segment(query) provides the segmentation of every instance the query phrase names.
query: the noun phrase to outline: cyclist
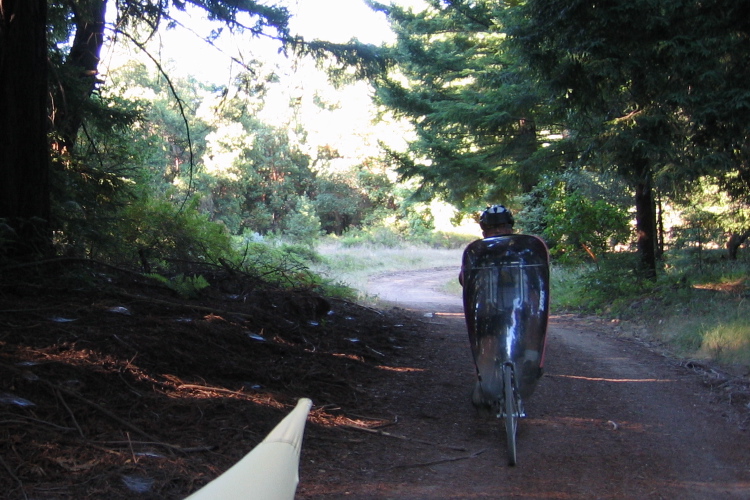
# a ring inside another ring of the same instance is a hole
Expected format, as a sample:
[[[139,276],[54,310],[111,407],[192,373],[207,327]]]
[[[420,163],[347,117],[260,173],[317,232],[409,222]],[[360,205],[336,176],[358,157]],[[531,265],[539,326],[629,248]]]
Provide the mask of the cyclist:
[[[487,207],[480,216],[479,222],[482,233],[483,239],[513,234],[514,219],[511,211],[502,205],[493,205]],[[484,397],[480,381],[479,368],[476,364],[477,360],[475,357],[475,366],[477,370],[478,379],[472,392],[471,400],[473,405],[481,415],[490,416],[492,411],[491,405]],[[459,275],[459,281],[463,287],[464,281],[464,266],[467,261],[467,254],[465,251],[461,271]],[[476,339],[471,339],[473,344]]]
[[[511,211],[502,205],[493,205],[486,208],[480,216],[479,222],[482,232],[483,238],[487,238],[506,235],[513,234],[514,219]],[[464,271],[462,267],[459,277],[459,281],[463,286],[463,277]]]

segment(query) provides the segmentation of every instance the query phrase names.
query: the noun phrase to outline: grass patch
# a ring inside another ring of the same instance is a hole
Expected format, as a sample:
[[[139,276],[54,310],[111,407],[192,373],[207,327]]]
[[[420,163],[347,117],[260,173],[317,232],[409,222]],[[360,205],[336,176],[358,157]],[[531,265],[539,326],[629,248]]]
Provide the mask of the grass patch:
[[[747,363],[750,358],[750,321],[746,318],[736,318],[727,322],[721,322],[706,330],[703,334],[703,339],[701,347],[701,351],[705,353],[710,357],[724,363]]]
[[[674,347],[678,353],[687,356],[709,359],[728,364],[750,364],[750,308],[745,300],[737,297],[725,296],[718,300],[703,300],[703,307],[696,309],[682,308],[667,316],[654,330],[657,337]]]
[[[457,276],[459,271],[463,249],[454,248],[452,249],[413,245],[405,245],[397,247],[383,247],[378,245],[364,244],[352,246],[335,242],[320,245],[317,249],[318,254],[322,256],[323,264],[314,266],[315,271],[334,281],[340,282],[361,292],[361,298],[365,297],[364,293],[369,279],[373,276],[386,273],[446,267],[455,267]]]

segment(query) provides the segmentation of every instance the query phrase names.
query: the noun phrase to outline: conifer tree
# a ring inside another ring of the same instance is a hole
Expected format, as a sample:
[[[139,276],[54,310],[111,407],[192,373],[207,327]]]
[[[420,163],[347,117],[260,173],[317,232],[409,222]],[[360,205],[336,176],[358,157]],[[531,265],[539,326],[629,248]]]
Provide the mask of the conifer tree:
[[[376,5],[377,9],[386,12],[398,39],[388,53],[395,66],[395,70],[375,81],[378,102],[412,124],[417,134],[407,154],[391,153],[401,175],[421,179],[421,194],[425,197],[438,195],[462,207],[490,200],[502,200],[519,191],[527,192],[533,187],[543,167],[535,156],[540,147],[539,132],[540,123],[546,124],[535,81],[522,68],[506,42],[504,19],[505,6],[497,1],[430,1],[427,10],[417,12],[395,6]]]
[[[629,181],[635,195],[638,247],[644,275],[654,277],[657,269],[657,230],[654,192],[657,187],[669,190],[693,181],[703,175],[716,175],[741,187],[747,148],[743,148],[750,123],[750,88],[745,61],[748,50],[747,2],[697,2],[693,0],[641,0],[609,2],[529,0],[520,10],[519,22],[511,32],[511,41],[551,90],[551,99],[566,123],[582,154],[579,161],[619,172]]]

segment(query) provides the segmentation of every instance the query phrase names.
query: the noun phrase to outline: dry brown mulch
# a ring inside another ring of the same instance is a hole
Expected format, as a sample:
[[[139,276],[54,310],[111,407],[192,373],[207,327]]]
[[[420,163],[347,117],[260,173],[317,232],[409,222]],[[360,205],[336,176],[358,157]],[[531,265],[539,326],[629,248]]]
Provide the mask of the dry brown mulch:
[[[83,261],[59,261],[45,265],[1,269],[0,273],[0,488],[6,498],[109,498],[184,498],[228,468],[255,446],[291,410],[299,397],[310,397],[315,403],[308,426],[319,426],[321,434],[343,422],[356,422],[360,415],[377,415],[376,402],[364,394],[390,374],[379,365],[398,366],[399,358],[413,343],[414,320],[395,311],[379,312],[347,301],[323,298],[308,290],[281,290],[250,277],[213,270],[208,279],[212,286],[193,299],[185,299],[152,279]],[[311,457],[327,451],[312,449],[306,444],[305,453]]]

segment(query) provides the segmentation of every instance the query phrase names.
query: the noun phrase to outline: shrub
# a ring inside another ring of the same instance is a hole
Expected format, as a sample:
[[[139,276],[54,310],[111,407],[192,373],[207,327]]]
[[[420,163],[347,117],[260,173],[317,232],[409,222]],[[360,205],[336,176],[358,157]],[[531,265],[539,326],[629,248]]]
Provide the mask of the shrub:
[[[209,221],[207,217],[196,210],[194,204],[187,205],[181,209],[167,200],[145,199],[131,204],[123,209],[118,219],[112,225],[108,240],[110,244],[100,250],[102,254],[115,261],[124,261],[132,264],[139,263],[147,273],[153,268],[168,269],[180,261],[205,261],[216,262],[220,258],[229,258],[232,254],[229,233],[223,225]]]

